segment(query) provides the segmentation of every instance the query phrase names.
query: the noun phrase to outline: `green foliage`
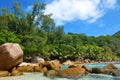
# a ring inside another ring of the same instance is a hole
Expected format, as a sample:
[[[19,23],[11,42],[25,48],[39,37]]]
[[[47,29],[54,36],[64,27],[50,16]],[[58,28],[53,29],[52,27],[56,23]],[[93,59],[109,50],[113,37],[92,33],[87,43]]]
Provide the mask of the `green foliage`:
[[[84,58],[101,59],[118,59],[116,58],[120,57],[120,32],[118,32],[112,36],[109,35],[96,37],[91,36],[87,36],[84,34],[77,34],[71,33],[65,34],[64,31],[64,26],[56,26],[53,19],[51,18],[51,14],[47,15],[45,15],[43,11],[45,8],[45,4],[39,3],[37,2],[33,4],[33,10],[32,8],[31,12],[24,12],[21,8],[20,3],[16,2],[14,2],[13,9],[14,10],[10,11],[6,8],[3,8],[1,13],[0,16],[0,44],[2,44],[8,42],[18,43],[21,44],[25,54],[25,56],[29,56],[38,55],[46,59],[55,59],[61,57],[65,57],[80,58]]]
[[[0,44],[3,44],[9,42],[16,43],[20,43],[20,39],[17,38],[17,37],[13,32],[5,30],[0,30]]]
[[[77,57],[81,56],[79,57],[90,57],[94,59],[97,59],[99,54],[102,54],[104,50],[103,48],[95,45],[77,45],[76,47],[76,51],[77,53],[75,54],[80,55]]]

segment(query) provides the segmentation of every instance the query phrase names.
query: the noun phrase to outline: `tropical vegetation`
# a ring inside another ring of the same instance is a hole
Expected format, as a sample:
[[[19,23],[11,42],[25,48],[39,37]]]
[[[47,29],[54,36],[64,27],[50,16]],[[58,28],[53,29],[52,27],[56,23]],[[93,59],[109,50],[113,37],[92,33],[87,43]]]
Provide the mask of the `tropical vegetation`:
[[[52,14],[46,15],[45,15],[43,11],[45,9],[45,5],[46,4],[37,2],[33,4],[33,8],[30,12],[22,10],[19,2],[14,2],[14,4],[12,10],[6,9],[8,8],[3,8],[1,9],[0,18],[0,45],[8,42],[19,43],[24,51],[25,57],[28,56],[33,56],[37,55],[42,57],[48,60],[51,59],[55,59],[68,58],[75,59],[88,58],[96,60],[116,59],[120,58],[120,32],[116,32],[115,34],[111,35],[102,35],[97,37],[93,36],[87,36],[87,35],[83,33],[79,34],[73,33],[70,32],[66,34],[64,31],[64,26],[56,26],[55,22],[54,21],[51,17]]]

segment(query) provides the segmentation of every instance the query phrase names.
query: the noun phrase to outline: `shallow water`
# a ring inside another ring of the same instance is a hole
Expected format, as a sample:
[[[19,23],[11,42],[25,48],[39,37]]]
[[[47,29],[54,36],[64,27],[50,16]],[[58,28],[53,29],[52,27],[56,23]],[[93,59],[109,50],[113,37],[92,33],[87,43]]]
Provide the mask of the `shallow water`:
[[[104,63],[100,62],[102,63],[94,63],[86,64],[86,66],[88,66],[90,68],[97,68],[95,67],[100,68],[101,68],[110,63],[112,63],[119,68],[120,68],[120,62],[102,62]]]
[[[15,76],[9,77],[4,77],[0,78],[0,80],[120,80],[120,77],[111,77],[113,76],[98,74],[100,75],[96,74],[89,74],[86,76],[82,77],[78,79],[74,79],[60,78],[49,78],[42,75],[44,74],[40,73],[23,73],[25,74],[21,76],[17,76],[13,77]]]
[[[85,76],[78,79],[74,79],[60,78],[55,77],[57,78],[49,78],[42,75],[44,74],[40,73],[34,72],[36,73],[23,73],[25,74],[21,76],[17,76],[5,77],[0,78],[0,80],[120,80],[120,77],[114,77],[109,75],[97,74],[89,74]],[[94,64],[89,64],[85,65],[88,66],[92,68],[93,67],[102,67],[108,64],[109,63],[96,63]],[[116,66],[120,68],[120,63],[114,63]]]

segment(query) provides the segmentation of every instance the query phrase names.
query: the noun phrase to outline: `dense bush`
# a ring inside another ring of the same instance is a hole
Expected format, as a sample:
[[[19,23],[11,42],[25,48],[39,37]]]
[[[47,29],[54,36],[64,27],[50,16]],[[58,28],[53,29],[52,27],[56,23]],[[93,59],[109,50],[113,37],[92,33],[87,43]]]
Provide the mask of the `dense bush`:
[[[15,33],[10,31],[4,30],[0,30],[0,44],[6,43],[9,42],[16,43],[20,43],[20,39],[15,35],[17,34],[13,34]]]
[[[25,55],[25,56],[29,56],[38,55],[46,59],[51,59],[55,58],[59,59],[60,57],[67,58],[69,57],[74,58],[83,58],[100,59],[116,59],[120,57],[120,32],[118,32],[115,34],[111,36],[109,35],[96,37],[92,36],[87,36],[84,34],[77,34],[71,33],[65,34],[64,31],[64,26],[56,26],[52,18],[51,20],[51,15],[44,15],[43,11],[45,8],[45,4],[38,3],[38,2],[33,5],[34,6],[31,12],[24,12],[20,7],[20,5],[17,1],[16,3],[15,1],[14,6],[12,11],[6,10],[8,9],[3,9],[2,14],[0,14],[0,44],[6,43],[8,42],[19,43],[22,47],[24,51]],[[37,15],[37,19],[36,17]]]

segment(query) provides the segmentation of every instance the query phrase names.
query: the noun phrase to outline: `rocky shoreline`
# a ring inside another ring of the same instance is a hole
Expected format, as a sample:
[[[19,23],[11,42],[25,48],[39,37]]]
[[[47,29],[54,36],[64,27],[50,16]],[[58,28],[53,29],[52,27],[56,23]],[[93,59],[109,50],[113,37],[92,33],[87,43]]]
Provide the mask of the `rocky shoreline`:
[[[102,74],[106,74],[114,76],[120,76],[120,69],[113,64],[109,64],[105,66],[102,68],[90,68],[86,66],[85,65],[85,64],[92,63],[108,62],[112,62],[114,60],[93,61],[95,60],[85,59],[81,59],[74,61],[68,60],[64,62],[61,63],[59,60],[56,60],[46,61],[42,58],[38,57],[38,56],[33,59],[30,63],[23,62],[23,52],[19,45],[20,44],[7,43],[0,46],[0,77],[13,76],[17,76],[24,75],[24,72],[39,72],[44,74],[45,76],[50,77],[57,77],[74,78],[78,78],[82,76],[84,76],[88,73]],[[66,66],[67,64],[67,68],[63,68],[61,67]],[[115,61],[118,62],[120,61]]]
[[[116,77],[120,76],[120,69],[113,64],[109,64],[105,66],[102,68],[90,68],[84,65],[87,63],[84,63],[83,65],[83,63],[76,61],[75,62],[68,60],[65,62],[61,63],[57,60],[53,60],[51,61],[46,61],[39,63],[26,63],[24,62],[19,65],[15,67],[10,71],[0,71],[0,77],[13,76],[17,76],[24,75],[24,72],[39,72],[44,74],[44,76],[51,77],[49,78],[54,77],[73,78],[77,78],[87,75],[89,73],[101,74],[105,74],[114,76],[118,76]],[[69,65],[68,68],[66,68],[62,69],[61,67],[65,65]]]

